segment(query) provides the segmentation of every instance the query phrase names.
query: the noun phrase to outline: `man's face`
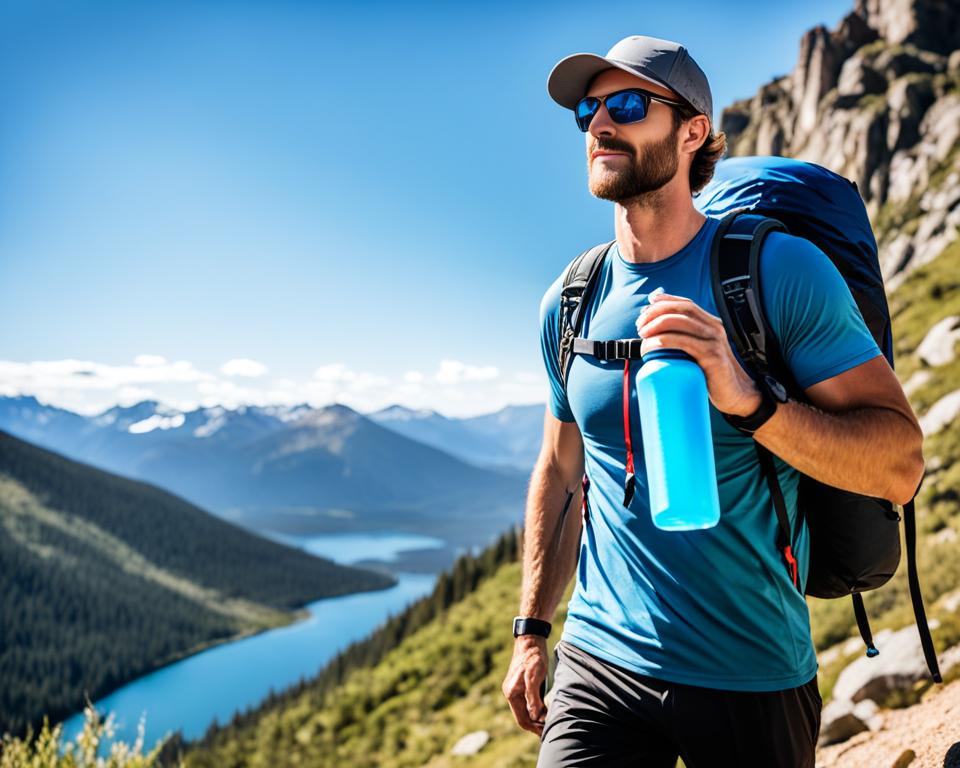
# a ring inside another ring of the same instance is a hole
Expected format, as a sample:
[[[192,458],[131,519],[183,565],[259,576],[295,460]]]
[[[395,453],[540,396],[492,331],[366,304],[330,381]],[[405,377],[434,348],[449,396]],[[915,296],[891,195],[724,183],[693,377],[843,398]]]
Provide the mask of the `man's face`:
[[[679,165],[678,130],[674,128],[672,106],[651,100],[646,118],[639,122],[627,125],[614,123],[603,104],[595,115],[585,135],[589,186],[591,194],[599,198],[622,203],[629,201],[644,202],[676,175]],[[613,68],[602,72],[595,77],[585,95],[599,97],[628,87],[637,87],[674,99],[680,98],[667,88],[619,69]]]

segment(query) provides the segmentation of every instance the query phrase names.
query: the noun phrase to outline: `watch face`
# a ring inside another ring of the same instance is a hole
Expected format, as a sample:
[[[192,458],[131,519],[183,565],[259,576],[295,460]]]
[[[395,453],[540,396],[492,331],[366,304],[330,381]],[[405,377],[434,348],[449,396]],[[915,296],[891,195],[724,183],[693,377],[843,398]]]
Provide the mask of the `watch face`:
[[[768,389],[775,399],[782,403],[787,401],[788,397],[786,390],[781,383],[770,375],[765,375],[764,380],[768,388]]]

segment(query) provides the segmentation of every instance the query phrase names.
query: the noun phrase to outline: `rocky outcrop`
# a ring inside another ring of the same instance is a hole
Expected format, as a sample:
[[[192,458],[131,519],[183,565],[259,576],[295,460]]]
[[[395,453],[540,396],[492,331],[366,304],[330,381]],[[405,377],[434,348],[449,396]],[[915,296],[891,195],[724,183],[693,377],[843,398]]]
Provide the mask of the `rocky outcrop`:
[[[845,668],[838,678],[833,690],[833,698],[838,701],[860,702],[869,699],[880,703],[895,691],[911,688],[914,683],[926,679],[929,675],[916,627],[908,626],[903,629],[882,637],[878,635],[876,639],[881,654],[874,658],[862,657]]]
[[[947,54],[956,47],[960,38],[960,14],[955,0],[858,0],[855,12],[884,38],[895,43],[909,43],[921,48]]]
[[[832,31],[820,26],[804,34],[795,71],[764,85],[754,97],[736,103],[724,111],[720,120],[733,155],[776,154],[814,161],[855,181],[873,218],[881,250],[882,269],[892,291],[911,270],[934,259],[960,232],[960,3],[955,0],[859,0],[856,6]]]

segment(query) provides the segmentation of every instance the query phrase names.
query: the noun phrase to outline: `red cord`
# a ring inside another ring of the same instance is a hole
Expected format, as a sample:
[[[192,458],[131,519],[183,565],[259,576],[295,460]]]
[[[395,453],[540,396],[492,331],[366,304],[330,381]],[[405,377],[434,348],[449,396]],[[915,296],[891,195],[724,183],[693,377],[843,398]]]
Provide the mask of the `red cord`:
[[[784,549],[784,555],[787,562],[794,586],[798,589],[798,564],[792,552],[791,546],[787,545]]]
[[[628,476],[635,474],[634,465],[634,461],[630,431],[630,360],[628,357],[624,362],[623,395],[623,407],[624,429],[626,452],[626,471]]]

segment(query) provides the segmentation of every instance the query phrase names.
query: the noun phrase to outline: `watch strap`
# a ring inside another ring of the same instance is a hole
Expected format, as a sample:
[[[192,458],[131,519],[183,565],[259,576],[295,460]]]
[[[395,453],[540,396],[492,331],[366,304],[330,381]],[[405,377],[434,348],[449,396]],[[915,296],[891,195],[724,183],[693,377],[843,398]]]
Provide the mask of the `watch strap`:
[[[786,401],[786,392],[780,383],[771,377],[765,376],[756,383],[761,396],[761,401],[756,410],[751,414],[744,416],[722,413],[725,420],[734,427],[745,434],[751,435],[763,425],[776,412],[778,404]]]
[[[541,636],[545,638],[549,637],[551,626],[549,622],[535,618],[518,616],[514,618],[513,629],[513,633],[514,637],[531,634]]]

